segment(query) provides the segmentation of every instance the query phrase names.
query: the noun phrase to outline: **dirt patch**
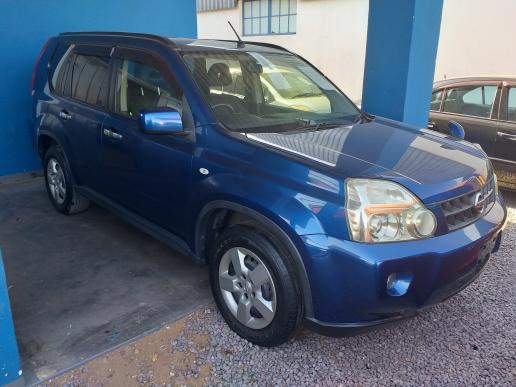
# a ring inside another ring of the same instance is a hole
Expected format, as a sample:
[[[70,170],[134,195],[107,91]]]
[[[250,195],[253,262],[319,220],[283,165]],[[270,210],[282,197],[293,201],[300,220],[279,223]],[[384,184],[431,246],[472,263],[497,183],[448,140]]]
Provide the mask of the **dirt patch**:
[[[179,385],[198,386],[203,385],[206,378],[210,373],[210,368],[206,365],[195,366],[197,354],[206,351],[208,340],[208,335],[197,335],[189,338],[191,344],[187,352],[180,344],[187,317],[173,324],[164,327],[158,331],[132,343],[93,360],[80,367],[58,377],[47,381],[44,385],[51,386],[133,386]],[[190,372],[193,368],[196,372]]]

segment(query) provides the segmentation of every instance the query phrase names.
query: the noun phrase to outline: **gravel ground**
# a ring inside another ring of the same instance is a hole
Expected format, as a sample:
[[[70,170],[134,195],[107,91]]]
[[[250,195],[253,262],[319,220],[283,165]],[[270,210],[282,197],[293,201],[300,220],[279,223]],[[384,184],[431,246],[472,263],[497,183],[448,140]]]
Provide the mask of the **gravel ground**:
[[[157,378],[158,370],[152,370],[152,360],[135,362],[133,375],[127,378],[125,385],[263,385],[267,386],[288,385],[387,385],[391,386],[450,385],[493,385],[516,386],[516,234],[516,195],[507,194],[510,207],[510,220],[501,249],[490,261],[482,275],[464,291],[451,299],[424,312],[419,316],[392,327],[358,336],[337,339],[324,337],[305,331],[288,343],[278,348],[266,349],[251,345],[229,330],[214,306],[207,307],[179,322],[182,328],[176,330],[177,334],[170,336],[161,351],[175,357],[171,362],[159,363],[161,368],[166,367],[165,377]],[[48,383],[68,386],[97,384],[118,385],[105,377],[104,368],[116,373],[114,358],[119,354],[111,354],[107,359],[97,360],[97,365],[76,370]],[[152,335],[135,344],[135,348],[147,340],[158,340]]]

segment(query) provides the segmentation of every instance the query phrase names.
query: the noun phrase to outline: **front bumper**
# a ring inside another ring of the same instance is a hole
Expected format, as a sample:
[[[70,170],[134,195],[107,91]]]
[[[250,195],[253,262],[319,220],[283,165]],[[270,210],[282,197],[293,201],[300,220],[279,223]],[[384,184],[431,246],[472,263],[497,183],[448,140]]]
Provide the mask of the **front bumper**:
[[[424,240],[379,244],[366,244],[342,240],[326,235],[306,235],[302,237],[309,256],[305,263],[311,286],[314,316],[307,316],[309,326],[318,331],[328,334],[346,334],[350,331],[358,331],[393,322],[416,315],[419,310],[447,299],[466,287],[478,276],[490,257],[491,253],[497,251],[501,242],[502,230],[506,225],[507,212],[500,195],[491,209],[485,216],[469,226],[444,235]],[[409,273],[413,275],[407,294],[397,297],[389,295],[387,289],[387,277],[393,273]]]

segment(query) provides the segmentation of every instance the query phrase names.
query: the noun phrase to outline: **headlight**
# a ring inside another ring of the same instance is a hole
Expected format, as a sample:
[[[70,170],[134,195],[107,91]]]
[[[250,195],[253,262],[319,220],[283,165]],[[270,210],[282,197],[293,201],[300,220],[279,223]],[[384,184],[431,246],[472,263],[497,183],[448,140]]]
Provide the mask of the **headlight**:
[[[356,241],[371,243],[401,241],[425,238],[433,236],[436,228],[436,220],[434,214],[429,210],[412,194],[399,184],[385,180],[356,178],[346,180],[346,209],[348,223],[352,239]]]

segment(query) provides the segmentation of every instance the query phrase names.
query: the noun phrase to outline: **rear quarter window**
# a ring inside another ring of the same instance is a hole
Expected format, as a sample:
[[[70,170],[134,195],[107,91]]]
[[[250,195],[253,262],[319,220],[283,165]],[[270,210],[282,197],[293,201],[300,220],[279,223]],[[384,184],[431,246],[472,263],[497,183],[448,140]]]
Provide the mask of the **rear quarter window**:
[[[434,91],[432,94],[431,102],[430,106],[430,110],[433,111],[439,111],[441,107],[441,104],[444,91],[443,89],[439,89],[441,90]]]
[[[65,86],[64,82],[66,78],[67,72],[69,71],[71,60],[71,53],[74,47],[73,45],[65,44],[59,44],[54,54],[52,59],[49,77],[51,90],[57,93],[62,95],[64,94]]]
[[[516,88],[512,87],[508,89],[507,108],[507,120],[512,122],[516,122]]]

